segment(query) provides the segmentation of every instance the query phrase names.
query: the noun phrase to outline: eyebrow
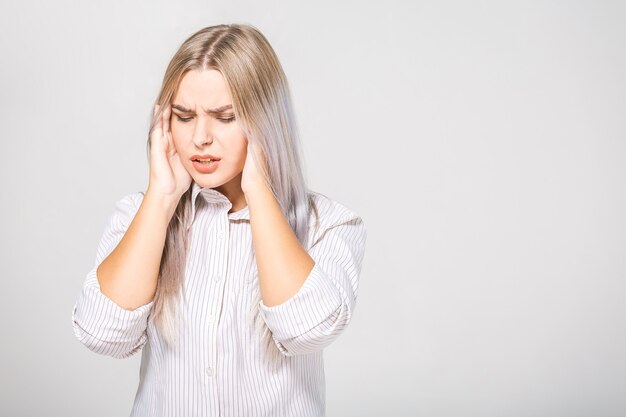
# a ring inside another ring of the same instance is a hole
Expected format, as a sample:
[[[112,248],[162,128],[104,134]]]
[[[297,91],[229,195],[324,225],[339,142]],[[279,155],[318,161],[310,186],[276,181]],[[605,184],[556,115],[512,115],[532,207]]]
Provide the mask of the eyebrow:
[[[232,104],[228,104],[217,108],[205,110],[206,114],[218,114],[224,112],[225,110],[232,109]],[[194,111],[177,104],[172,104],[172,108],[173,108],[185,113],[194,113]]]

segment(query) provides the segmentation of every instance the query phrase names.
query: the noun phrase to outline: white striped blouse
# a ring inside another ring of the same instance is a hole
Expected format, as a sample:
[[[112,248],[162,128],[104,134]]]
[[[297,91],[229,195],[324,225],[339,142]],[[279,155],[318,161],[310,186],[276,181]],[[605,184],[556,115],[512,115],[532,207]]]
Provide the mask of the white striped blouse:
[[[226,417],[281,416],[325,416],[325,383],[323,351],[348,325],[354,312],[366,238],[366,229],[362,219],[351,210],[322,194],[311,192],[319,211],[319,227],[315,228],[315,216],[311,213],[307,251],[316,263],[299,291],[281,304],[268,307],[261,301],[255,306],[259,291],[258,276],[247,207],[228,214],[232,205],[226,196],[215,190],[201,187],[194,181],[192,185],[192,218],[190,244],[183,288],[188,302],[180,305],[181,327],[177,350],[170,350],[150,317],[154,300],[131,311],[119,306],[101,292],[96,274],[97,267],[115,248],[128,228],[143,199],[143,192],[130,194],[117,201],[97,248],[95,264],[85,279],[72,312],[73,330],[79,341],[94,352],[116,358],[126,358],[142,350],[139,383],[130,417],[222,416]],[[249,314],[256,309],[262,318],[264,334],[255,333]],[[268,353],[273,349],[275,361],[270,360]]]

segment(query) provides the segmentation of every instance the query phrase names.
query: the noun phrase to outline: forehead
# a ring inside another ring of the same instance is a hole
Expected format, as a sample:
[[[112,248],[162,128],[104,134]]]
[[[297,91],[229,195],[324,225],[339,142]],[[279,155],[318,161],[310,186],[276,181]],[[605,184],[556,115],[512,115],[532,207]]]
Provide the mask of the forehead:
[[[210,70],[189,70],[183,77],[174,98],[174,102],[190,109],[194,110],[202,108],[207,109],[221,106],[232,103],[231,95],[225,80],[221,72],[212,69]]]

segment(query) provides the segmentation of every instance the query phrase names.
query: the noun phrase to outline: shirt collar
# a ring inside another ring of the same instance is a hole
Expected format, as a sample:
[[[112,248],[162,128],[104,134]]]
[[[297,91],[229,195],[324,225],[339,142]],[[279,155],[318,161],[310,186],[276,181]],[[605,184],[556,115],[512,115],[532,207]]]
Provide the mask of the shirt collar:
[[[232,204],[226,196],[217,190],[210,188],[202,188],[194,181],[192,181],[192,187],[191,208],[192,212],[191,217],[191,225],[195,217],[197,200],[200,195],[201,199],[211,207],[220,211],[225,211],[229,219],[239,220],[240,219],[250,220],[248,206],[236,212],[228,213],[228,210],[232,209]]]

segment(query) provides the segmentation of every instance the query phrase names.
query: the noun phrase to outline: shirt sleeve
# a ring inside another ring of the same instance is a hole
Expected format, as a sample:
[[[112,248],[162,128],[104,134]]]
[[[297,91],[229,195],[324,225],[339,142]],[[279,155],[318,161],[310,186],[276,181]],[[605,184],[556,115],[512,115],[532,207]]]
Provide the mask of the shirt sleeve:
[[[328,226],[322,235],[313,245],[308,252],[315,262],[313,267],[299,291],[281,304],[269,307],[260,301],[259,308],[266,324],[271,331],[273,340],[280,351],[287,356],[306,354],[321,350],[335,340],[348,325],[354,312],[358,291],[358,285],[364,252],[367,232],[363,220],[356,214],[342,221]]]
[[[133,310],[126,310],[111,300],[101,292],[96,272],[98,266],[116,247],[124,235],[136,213],[143,194],[138,193],[128,195],[117,201],[115,205],[115,209],[106,226],[97,249],[95,264],[88,273],[80,291],[72,312],[72,320],[74,333],[78,340],[91,350],[100,354],[117,358],[123,358],[130,357],[141,349],[147,340],[147,322],[154,300]]]

